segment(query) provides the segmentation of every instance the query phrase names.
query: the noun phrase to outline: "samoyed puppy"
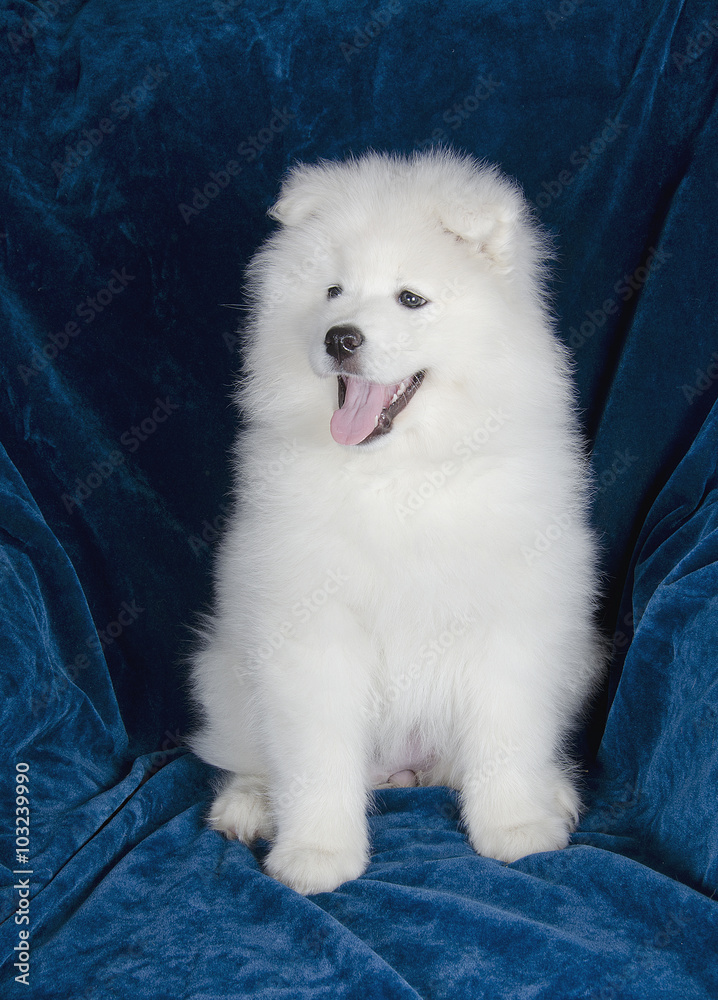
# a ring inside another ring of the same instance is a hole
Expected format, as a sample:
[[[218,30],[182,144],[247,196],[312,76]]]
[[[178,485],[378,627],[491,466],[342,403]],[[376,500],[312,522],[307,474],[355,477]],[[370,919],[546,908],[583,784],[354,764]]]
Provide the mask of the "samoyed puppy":
[[[198,756],[228,772],[209,816],[210,825],[231,838],[272,840],[265,871],[303,894],[326,891],[363,874],[370,856],[366,811],[372,787],[442,784],[458,790],[464,828],[477,853],[505,862],[566,846],[580,810],[576,778],[564,746],[602,672],[603,650],[595,625],[596,549],[587,521],[588,478],[567,357],[552,331],[543,286],[547,247],[517,186],[496,169],[446,150],[405,157],[373,153],[347,162],[295,166],[270,214],[280,225],[249,265],[245,369],[236,397],[246,422],[234,454],[236,505],[218,556],[215,607],[193,665],[194,689],[205,719],[193,742]]]

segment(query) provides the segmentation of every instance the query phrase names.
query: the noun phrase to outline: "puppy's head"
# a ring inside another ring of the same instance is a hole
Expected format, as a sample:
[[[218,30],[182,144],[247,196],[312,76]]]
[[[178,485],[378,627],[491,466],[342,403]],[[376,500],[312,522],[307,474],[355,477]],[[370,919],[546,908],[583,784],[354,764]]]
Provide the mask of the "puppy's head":
[[[290,173],[270,214],[282,227],[262,256],[265,268],[282,257],[284,282],[290,274],[291,301],[277,288],[273,295],[285,317],[278,326],[304,356],[314,376],[333,387],[329,424],[333,439],[342,446],[376,445],[409,431],[423,420],[440,420],[435,392],[451,384],[454,402],[457,388],[471,380],[490,350],[485,334],[505,312],[510,298],[538,278],[538,238],[527,220],[525,203],[517,188],[494,168],[443,151],[407,158],[376,154],[345,162],[296,166]]]

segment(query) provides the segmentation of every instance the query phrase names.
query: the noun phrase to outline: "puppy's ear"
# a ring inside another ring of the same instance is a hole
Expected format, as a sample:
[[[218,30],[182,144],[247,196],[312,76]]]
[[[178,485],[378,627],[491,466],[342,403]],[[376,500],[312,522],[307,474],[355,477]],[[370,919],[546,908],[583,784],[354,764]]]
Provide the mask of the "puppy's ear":
[[[293,168],[283,182],[278,199],[269,211],[269,217],[287,226],[294,226],[300,224],[315,211],[326,198],[326,182],[323,178],[325,173],[322,167],[300,164]]]
[[[517,231],[518,213],[506,212],[506,206],[498,204],[488,204],[478,212],[460,211],[442,213],[441,218],[442,224],[447,231],[472,246],[474,250],[487,256],[495,267],[506,274],[514,268],[514,254]]]
[[[486,165],[474,179],[470,190],[456,191],[456,197],[442,206],[439,213],[442,225],[446,230],[467,243],[478,253],[484,254],[499,271],[507,273],[515,268],[520,250],[519,244],[522,222],[526,215],[526,202],[519,188],[495,168]]]

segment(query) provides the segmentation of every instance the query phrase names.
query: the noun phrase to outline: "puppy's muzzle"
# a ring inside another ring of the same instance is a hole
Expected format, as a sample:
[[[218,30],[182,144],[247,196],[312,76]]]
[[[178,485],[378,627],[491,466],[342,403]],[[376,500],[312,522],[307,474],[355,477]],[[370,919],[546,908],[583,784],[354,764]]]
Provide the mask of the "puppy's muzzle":
[[[335,326],[329,329],[324,339],[327,353],[337,361],[340,365],[351,357],[364,341],[364,336],[358,328],[349,324]]]

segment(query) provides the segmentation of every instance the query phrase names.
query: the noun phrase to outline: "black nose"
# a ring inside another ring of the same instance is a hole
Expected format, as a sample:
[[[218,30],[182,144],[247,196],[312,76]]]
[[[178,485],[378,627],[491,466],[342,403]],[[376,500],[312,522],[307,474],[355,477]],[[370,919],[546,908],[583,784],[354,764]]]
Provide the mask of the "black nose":
[[[324,340],[328,354],[340,362],[351,356],[364,341],[363,335],[357,327],[350,325],[338,325],[329,329]]]

